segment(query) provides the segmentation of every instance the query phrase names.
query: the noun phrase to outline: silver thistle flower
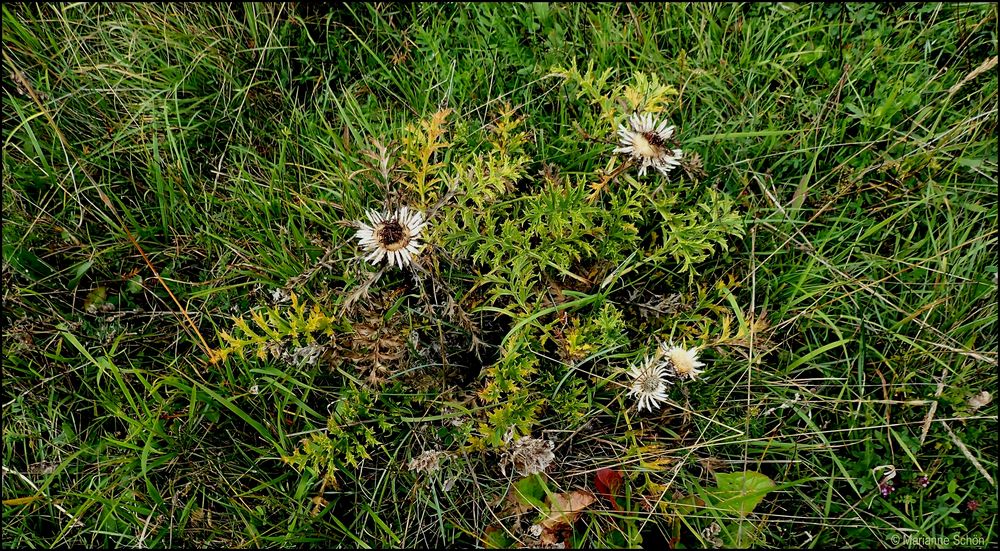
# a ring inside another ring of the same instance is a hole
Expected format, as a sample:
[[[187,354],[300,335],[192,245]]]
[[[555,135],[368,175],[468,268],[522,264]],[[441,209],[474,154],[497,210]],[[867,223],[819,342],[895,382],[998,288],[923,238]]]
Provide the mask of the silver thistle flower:
[[[621,124],[618,130],[620,138],[620,147],[616,148],[614,152],[627,154],[640,164],[639,175],[644,176],[648,168],[652,167],[665,175],[675,167],[679,166],[683,150],[667,148],[667,144],[674,134],[674,126],[668,126],[669,121],[665,119],[657,125],[651,113],[640,114],[635,112],[628,120],[629,125]]]
[[[702,372],[699,368],[704,366],[705,364],[699,361],[697,356],[698,352],[698,347],[687,349],[680,346],[675,346],[671,343],[662,343],[660,347],[664,359],[662,365],[665,370],[670,374],[678,378],[685,379],[685,378],[696,379]]]
[[[634,366],[627,372],[632,378],[632,382],[629,388],[629,394],[637,399],[640,413],[643,409],[653,410],[659,408],[660,404],[667,401],[666,389],[667,385],[666,376],[666,368],[656,361],[655,357],[648,357],[639,365]]]
[[[419,241],[422,229],[427,225],[422,213],[402,206],[394,213],[382,213],[373,210],[366,213],[370,224],[359,222],[360,228],[355,236],[361,246],[368,254],[365,259],[377,265],[383,258],[387,258],[390,266],[394,265],[400,268],[413,262],[413,257],[419,253],[422,247]]]

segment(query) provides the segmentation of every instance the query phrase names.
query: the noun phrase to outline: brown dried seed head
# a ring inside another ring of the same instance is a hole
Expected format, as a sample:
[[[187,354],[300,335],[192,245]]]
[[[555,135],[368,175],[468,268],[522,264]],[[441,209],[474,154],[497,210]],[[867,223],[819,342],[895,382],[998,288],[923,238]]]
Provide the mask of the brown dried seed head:
[[[385,222],[378,230],[378,238],[381,243],[386,246],[397,244],[403,239],[405,232],[404,228],[396,219],[392,219]]]

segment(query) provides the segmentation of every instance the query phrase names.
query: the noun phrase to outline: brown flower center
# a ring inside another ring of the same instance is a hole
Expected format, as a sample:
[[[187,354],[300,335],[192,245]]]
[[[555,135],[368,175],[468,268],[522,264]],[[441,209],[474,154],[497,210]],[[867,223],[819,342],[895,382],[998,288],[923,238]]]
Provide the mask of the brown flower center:
[[[378,240],[383,247],[390,251],[398,250],[406,246],[409,241],[405,228],[395,219],[391,219],[384,222],[377,230],[377,234]]]

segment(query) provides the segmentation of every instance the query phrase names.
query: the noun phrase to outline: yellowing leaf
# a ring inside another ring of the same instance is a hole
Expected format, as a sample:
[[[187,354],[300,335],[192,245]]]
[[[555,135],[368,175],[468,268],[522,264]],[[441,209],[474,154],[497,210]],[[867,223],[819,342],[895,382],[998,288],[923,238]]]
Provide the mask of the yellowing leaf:
[[[644,73],[639,72],[635,74],[633,84],[626,86],[622,93],[632,111],[641,111],[657,113],[665,110],[670,97],[678,95],[677,89],[672,86],[662,84],[659,80],[658,76],[654,74],[650,80]]]
[[[27,505],[43,497],[41,494],[36,495],[18,498],[6,499],[2,501],[4,506],[20,506]]]

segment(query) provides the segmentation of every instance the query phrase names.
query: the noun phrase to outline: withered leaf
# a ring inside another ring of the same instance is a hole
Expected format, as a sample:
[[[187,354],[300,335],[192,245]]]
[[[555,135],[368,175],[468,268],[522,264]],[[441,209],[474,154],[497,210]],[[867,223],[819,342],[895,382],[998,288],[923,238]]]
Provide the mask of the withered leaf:
[[[551,495],[550,512],[548,517],[540,523],[546,531],[551,531],[563,526],[571,525],[583,510],[590,506],[597,499],[592,492],[579,490],[575,490],[565,493]]]

